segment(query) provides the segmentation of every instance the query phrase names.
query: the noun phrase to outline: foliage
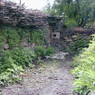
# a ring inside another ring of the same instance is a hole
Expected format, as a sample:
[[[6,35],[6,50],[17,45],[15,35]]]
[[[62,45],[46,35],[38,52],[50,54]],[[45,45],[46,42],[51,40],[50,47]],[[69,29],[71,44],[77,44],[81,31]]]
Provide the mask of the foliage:
[[[33,52],[31,52],[33,51],[26,48],[22,49],[21,48],[17,48],[12,50],[2,51],[0,53],[0,84],[2,85],[6,85],[7,84],[16,82],[20,80],[20,76],[19,78],[20,73],[22,73],[26,67],[30,67],[32,63],[32,61],[35,56]]]
[[[7,85],[11,83],[19,82],[21,79],[20,75],[24,72],[24,70],[28,68],[32,68],[35,64],[36,63],[41,63],[41,60],[38,60],[38,57],[43,57],[47,55],[50,55],[53,51],[54,50],[51,47],[47,48],[43,47],[45,46],[40,46],[45,44],[44,41],[45,43],[44,35],[44,31],[37,29],[39,30],[24,29],[16,27],[17,28],[8,27],[4,26],[0,28],[0,86],[5,85]],[[37,46],[38,44],[39,46],[35,48],[35,51],[29,48],[23,48],[21,45],[24,40],[25,40],[27,44],[27,41],[29,45],[29,43],[33,43]],[[4,48],[7,43],[8,47],[5,51],[4,49],[6,48]],[[38,61],[40,62],[37,62]]]
[[[49,47],[47,48],[46,49],[46,56],[49,56],[54,53],[54,48],[50,47]]]
[[[42,57],[42,58],[46,56],[48,56],[54,52],[54,49],[51,47],[38,46],[35,48],[35,53],[37,56],[38,57]]]
[[[93,39],[89,45],[89,47],[84,50],[80,55],[74,58],[74,63],[72,63],[76,65],[74,66],[76,66],[72,72],[75,76],[76,78],[74,83],[76,87],[75,91],[76,90],[79,94],[80,92],[80,95],[86,95],[88,94],[83,94],[83,93],[90,90],[91,91],[95,91],[95,37],[94,35]],[[85,88],[85,91],[84,90]]]
[[[29,28],[28,30],[26,29],[22,30],[24,29],[18,28],[5,27],[1,29],[0,32],[0,48],[1,48],[5,45],[3,44],[8,44],[9,48],[11,49],[15,47],[19,47],[21,42],[21,41],[25,40],[29,43],[35,43],[37,45],[41,45],[45,44],[45,40],[43,31],[41,30],[32,30],[32,32]]]
[[[7,41],[7,43],[8,43],[10,48],[11,48],[18,45],[20,41],[20,37],[18,33],[19,32],[15,30],[17,29],[7,28],[4,30],[4,35]]]
[[[10,52],[10,56],[15,60],[16,60],[16,64],[18,65],[22,65],[24,67],[22,68],[29,67],[29,64],[32,63],[32,60],[35,56],[34,52],[30,49],[28,48],[23,48],[25,49],[21,48],[16,48],[10,51],[8,52]]]
[[[46,6],[43,8],[43,12],[50,14],[51,12],[51,5],[49,1],[50,0],[46,0],[48,1]]]
[[[3,47],[5,39],[4,34],[3,36],[1,31],[0,34],[0,49]]]
[[[78,26],[77,22],[73,19],[68,19],[67,21],[66,19],[65,25],[69,27],[67,28],[70,28]]]
[[[76,22],[76,25],[80,26],[84,26],[88,23],[91,22],[95,22],[95,18],[94,20],[95,16],[95,1],[93,0],[55,0],[55,1],[50,11],[53,12],[51,14],[55,15],[62,16],[66,19],[64,19],[66,24],[68,22],[69,22],[70,19],[74,19],[72,20]],[[71,23],[70,24],[71,26]]]
[[[30,42],[35,43],[37,45],[43,45],[44,43],[44,35],[43,31],[39,30],[34,30],[30,32]]]
[[[84,48],[89,46],[90,38],[92,37],[86,38],[85,38],[81,35],[76,35],[77,38],[76,38],[72,41],[70,45],[69,44],[65,51],[69,52],[71,55],[76,55],[77,54],[78,55],[83,49]]]
[[[20,40],[24,40],[22,39],[27,38],[29,31],[29,29],[23,28],[25,29],[19,28],[17,28],[15,29],[20,37]]]

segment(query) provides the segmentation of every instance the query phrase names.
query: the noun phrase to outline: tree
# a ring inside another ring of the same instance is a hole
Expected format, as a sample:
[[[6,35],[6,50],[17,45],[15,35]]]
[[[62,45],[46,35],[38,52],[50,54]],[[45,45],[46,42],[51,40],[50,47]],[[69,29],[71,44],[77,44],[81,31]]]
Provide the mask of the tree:
[[[95,19],[95,1],[93,0],[55,0],[55,1],[51,9],[52,11],[52,13],[50,14],[54,15],[63,16],[65,19],[66,24],[72,24],[73,22],[74,26],[85,26],[86,24],[95,20],[94,17]]]

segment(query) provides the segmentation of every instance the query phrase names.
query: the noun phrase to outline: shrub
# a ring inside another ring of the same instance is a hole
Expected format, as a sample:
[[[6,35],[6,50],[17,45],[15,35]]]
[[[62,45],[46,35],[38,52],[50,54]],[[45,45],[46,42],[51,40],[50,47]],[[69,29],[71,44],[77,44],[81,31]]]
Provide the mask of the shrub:
[[[6,28],[4,32],[6,33],[4,34],[8,44],[9,44],[10,49],[11,48],[15,46],[19,45],[20,39],[20,35],[19,37],[18,31],[15,30],[17,29],[7,28]]]
[[[28,48],[23,48],[25,49],[21,48],[17,48],[10,51],[10,55],[15,61],[16,59],[16,64],[18,65],[22,65],[24,69],[24,67],[29,67],[29,64],[32,63],[32,60],[35,56],[34,52],[30,49]]]
[[[0,49],[2,49],[4,45],[5,38],[2,34],[1,32],[0,35]]]
[[[69,28],[75,27],[78,26],[77,22],[73,19],[68,19],[65,21],[65,25]]]
[[[66,47],[66,51],[70,53],[72,55],[78,55],[82,50],[84,48],[89,46],[89,43],[90,37],[88,38],[84,38],[84,37],[80,35],[78,36],[77,37],[68,47],[67,49]]]
[[[35,56],[33,52],[31,52],[33,51],[26,48],[22,49],[16,48],[16,49],[4,51],[0,52],[1,56],[0,54],[0,83],[1,85],[5,85],[11,83],[17,82],[17,81],[21,80],[19,76],[19,74],[23,72],[26,67],[30,67],[32,65],[32,61]]]
[[[17,47],[21,46],[21,41],[25,41],[29,43],[35,43],[35,45],[43,45],[47,42],[45,42],[44,32],[41,30],[32,30],[32,31],[29,29],[23,29],[25,30],[18,28],[4,27],[0,30],[0,48],[2,48],[4,44],[8,44],[8,47],[11,49],[15,48],[13,47]]]
[[[0,47],[2,48],[4,44],[8,44],[9,46],[9,48],[13,48],[14,47],[19,46],[20,41],[20,37],[17,30],[15,28],[5,27],[1,29],[0,32]]]
[[[81,94],[78,95],[88,95],[84,93],[88,92],[87,93],[90,91],[95,91],[95,37],[94,35],[93,39],[89,45],[89,47],[84,50],[79,56],[75,57],[74,62],[75,66],[76,66],[72,72],[75,76],[76,78],[74,83],[76,87],[75,91],[76,89],[76,91]]]
[[[35,49],[35,53],[37,56],[38,57],[45,58],[43,57],[48,56],[54,52],[54,49],[51,47],[47,47],[47,48],[43,46],[37,46]]]
[[[43,45],[44,43],[44,36],[43,31],[39,30],[34,30],[30,32],[30,42],[35,43],[37,45]]]
[[[49,47],[47,48],[46,49],[46,56],[49,56],[54,53],[54,48],[50,47]]]

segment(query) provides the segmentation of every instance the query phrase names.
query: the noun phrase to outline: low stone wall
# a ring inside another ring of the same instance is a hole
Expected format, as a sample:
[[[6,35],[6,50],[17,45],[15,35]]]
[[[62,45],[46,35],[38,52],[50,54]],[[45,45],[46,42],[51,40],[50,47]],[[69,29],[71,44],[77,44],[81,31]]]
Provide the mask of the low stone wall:
[[[47,42],[48,42],[49,45],[50,43],[50,38],[51,40],[50,36],[52,31],[54,32],[58,29],[55,28],[59,25],[56,25],[56,23],[59,23],[61,19],[59,18],[61,17],[58,17],[50,16],[40,11],[36,10],[25,9],[22,5],[18,5],[15,3],[11,2],[7,1],[9,2],[2,2],[4,1],[0,2],[0,26],[4,26],[5,25],[13,27],[27,28],[32,30],[33,29],[40,29],[44,30],[45,37]]]
[[[73,29],[64,29],[64,30],[60,32],[60,39],[52,39],[52,46],[57,47],[57,49],[64,51],[69,51],[67,52],[73,53],[74,50],[75,52],[74,53],[78,51],[80,51],[81,48],[86,47],[87,47],[89,42],[92,38],[92,36],[90,35],[95,34],[95,30],[93,29],[83,29],[83,31],[77,30],[76,31],[74,27]]]
[[[22,6],[17,5],[16,3],[8,2],[1,2],[0,5],[0,22],[3,24],[10,24],[12,26],[28,27],[30,27],[36,26],[37,27],[45,25],[45,26],[48,25],[46,18],[47,15],[37,10],[30,10],[26,9]]]
[[[0,26],[5,25],[10,25],[12,27],[18,27],[31,29],[31,30],[36,28],[39,29],[43,29],[45,32],[45,38],[48,43],[49,44],[50,44],[55,47],[61,49],[59,50],[64,49],[65,49],[75,41],[76,41],[76,39],[80,36],[86,40],[89,40],[90,39],[90,35],[94,34],[95,32],[95,30],[93,29],[84,29],[79,27],[72,29],[67,29],[65,25],[64,24],[63,19],[60,17],[50,16],[46,14],[43,13],[43,12],[36,10],[28,10],[24,8],[24,7],[20,5],[20,6],[14,3],[10,2],[0,2]],[[54,38],[53,39],[53,34],[56,37]],[[58,35],[55,35],[56,34]]]

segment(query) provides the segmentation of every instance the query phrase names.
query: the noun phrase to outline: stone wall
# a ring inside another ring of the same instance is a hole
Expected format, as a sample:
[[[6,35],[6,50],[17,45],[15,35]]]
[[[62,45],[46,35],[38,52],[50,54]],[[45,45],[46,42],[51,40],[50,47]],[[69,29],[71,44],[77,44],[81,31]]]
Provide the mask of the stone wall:
[[[28,27],[34,27],[32,26],[37,27],[41,26],[46,25],[44,26],[48,25],[47,20],[46,19],[47,15],[37,10],[34,10],[26,9],[22,6],[17,5],[16,3],[8,2],[2,2],[0,5],[0,22],[2,22],[2,24],[9,24],[13,26]]]
[[[52,32],[59,32],[61,31],[59,26],[60,26],[59,24],[61,20],[61,18],[59,17],[50,16],[40,11],[36,10],[25,9],[24,7],[20,5],[20,6],[15,3],[11,2],[6,2],[2,1],[1,3],[0,1],[0,26],[5,25],[11,26],[14,27],[28,28],[33,29],[43,29],[45,32],[45,37],[49,45],[52,41],[52,36],[51,38]]]
[[[49,45],[51,44],[51,45],[60,49],[62,49],[66,48],[71,44],[75,41],[78,35],[81,35],[86,40],[91,34],[95,33],[95,30],[93,29],[85,29],[81,28],[67,29],[65,25],[64,26],[63,18],[59,17],[53,16],[48,15],[40,11],[36,10],[25,9],[24,7],[20,5],[20,6],[15,3],[9,2],[0,2],[0,26],[5,25],[9,25],[13,27],[17,27],[33,29],[37,28],[38,29],[42,29],[48,32],[45,32],[45,38]]]
[[[49,44],[50,44],[50,40],[49,38],[50,32],[49,28],[48,21],[47,22],[48,15],[43,13],[40,11],[36,10],[26,9],[21,5],[17,5],[16,3],[10,2],[9,1],[7,2],[2,1],[1,3],[0,1],[0,26],[5,26],[3,25],[14,27],[27,28],[32,30],[33,29],[41,29],[45,31],[45,37],[48,43]]]

